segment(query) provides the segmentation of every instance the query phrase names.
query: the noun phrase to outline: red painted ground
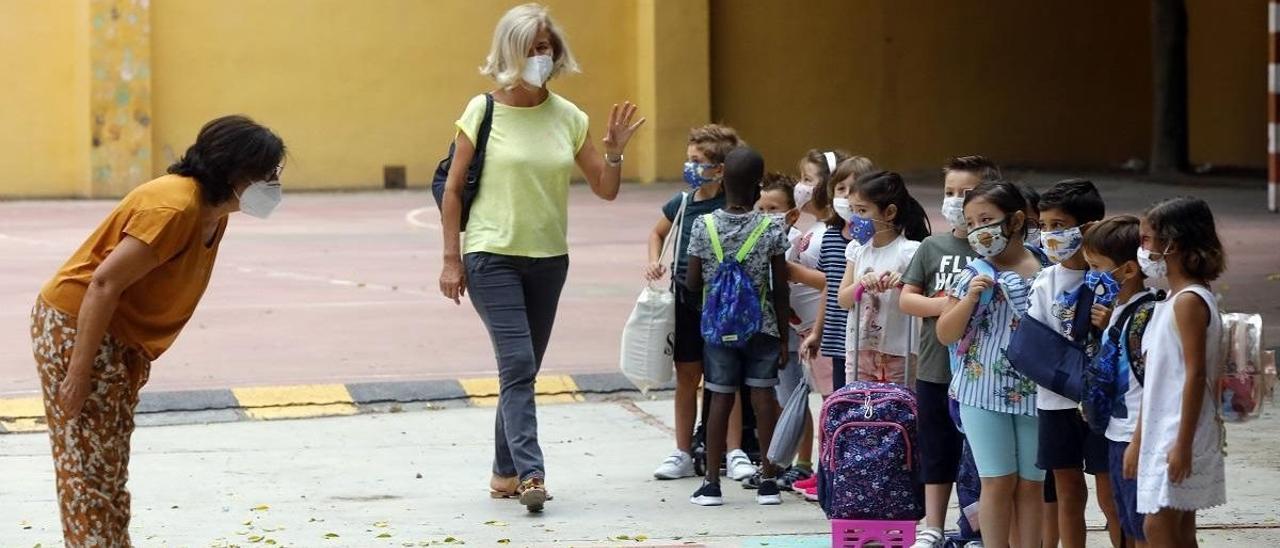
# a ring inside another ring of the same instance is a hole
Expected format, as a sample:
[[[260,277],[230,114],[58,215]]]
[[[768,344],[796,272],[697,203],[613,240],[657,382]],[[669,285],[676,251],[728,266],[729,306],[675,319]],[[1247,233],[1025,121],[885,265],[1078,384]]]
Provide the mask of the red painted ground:
[[[439,296],[436,286],[440,263],[437,215],[425,191],[351,194],[291,194],[277,217],[263,222],[236,214],[225,238],[212,283],[201,307],[175,347],[155,364],[148,389],[185,389],[274,384],[322,383],[447,378],[495,374],[488,338],[469,303],[457,306]],[[585,187],[575,186],[570,211],[571,271],[545,370],[552,373],[615,372],[620,329],[640,288],[646,236],[657,218],[659,206],[677,186],[627,186],[618,202],[606,203],[593,198]],[[37,384],[29,351],[28,314],[38,288],[115,204],[107,202],[0,202],[0,396],[35,392]],[[1280,344],[1280,281],[1267,281],[1267,275],[1280,274],[1280,216],[1265,213],[1263,185],[1246,188],[1176,188],[1100,177],[1099,182],[1114,211],[1136,211],[1158,197],[1193,192],[1209,199],[1229,249],[1231,270],[1216,288],[1225,294],[1228,308],[1264,312],[1271,346]],[[940,187],[928,174],[915,192],[928,209],[936,214]],[[1042,187],[1053,177],[1037,175],[1026,177]]]

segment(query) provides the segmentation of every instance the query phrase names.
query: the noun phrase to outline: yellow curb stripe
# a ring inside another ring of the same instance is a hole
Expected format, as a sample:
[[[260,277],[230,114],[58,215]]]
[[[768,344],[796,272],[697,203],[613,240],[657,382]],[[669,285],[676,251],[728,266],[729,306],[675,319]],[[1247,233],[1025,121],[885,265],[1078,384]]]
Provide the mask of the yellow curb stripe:
[[[0,427],[2,427],[4,432],[11,433],[20,433],[43,432],[47,430],[46,422],[44,418],[18,418],[10,419],[0,420]]]
[[[43,418],[45,414],[42,397],[29,397],[27,398],[16,398],[0,399],[0,419],[31,418]]]
[[[299,418],[340,415],[353,415],[358,413],[358,409],[345,385],[339,384],[321,385],[278,386],[236,388],[232,389],[233,394],[246,415],[253,419],[260,420]]]
[[[539,404],[547,404],[568,403],[584,401],[575,382],[570,375],[547,375],[538,377],[535,387],[535,401]],[[495,407],[497,404],[500,385],[499,378],[483,378],[459,379],[459,383],[468,397],[471,405],[479,407]]]

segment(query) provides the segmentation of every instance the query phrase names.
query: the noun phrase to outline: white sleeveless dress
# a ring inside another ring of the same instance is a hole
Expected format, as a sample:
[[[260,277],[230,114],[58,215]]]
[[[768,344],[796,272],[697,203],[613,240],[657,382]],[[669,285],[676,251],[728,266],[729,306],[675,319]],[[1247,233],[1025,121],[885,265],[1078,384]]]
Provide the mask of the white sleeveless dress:
[[[1220,371],[1222,322],[1213,294],[1204,286],[1192,285],[1156,306],[1142,342],[1147,361],[1141,413],[1142,436],[1137,479],[1137,512],[1151,515],[1164,508],[1188,511],[1210,508],[1226,503],[1222,435],[1216,391],[1209,388],[1218,386]],[[1206,303],[1209,311],[1205,356],[1208,381],[1203,388],[1205,395],[1198,419],[1192,449],[1192,473],[1182,483],[1174,485],[1169,479],[1167,458],[1176,441],[1182,412],[1182,399],[1186,371],[1180,338],[1175,320],[1174,301],[1184,293],[1195,293]]]

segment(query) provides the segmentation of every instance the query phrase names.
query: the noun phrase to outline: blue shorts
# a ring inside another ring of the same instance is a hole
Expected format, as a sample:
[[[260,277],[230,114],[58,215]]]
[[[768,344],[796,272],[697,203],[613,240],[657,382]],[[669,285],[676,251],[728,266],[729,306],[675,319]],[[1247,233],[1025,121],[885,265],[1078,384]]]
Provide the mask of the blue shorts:
[[[1123,474],[1123,466],[1124,454],[1130,444],[1126,442],[1118,442],[1109,440],[1109,455],[1110,479],[1113,489],[1116,506],[1122,530],[1126,538],[1141,541],[1146,541],[1143,530],[1145,516],[1136,511],[1136,479],[1124,479]]]
[[[983,478],[1002,477],[1015,474],[1026,481],[1044,482],[1045,472],[1036,466],[1039,424],[1036,417],[996,412],[962,404],[959,409],[966,436],[970,444],[979,476]]]
[[[737,394],[742,384],[755,388],[773,388],[779,384],[778,373],[778,363],[782,350],[780,338],[761,333],[753,336],[744,348],[731,348],[707,344],[705,348],[704,374],[705,388],[713,392],[727,394]]]

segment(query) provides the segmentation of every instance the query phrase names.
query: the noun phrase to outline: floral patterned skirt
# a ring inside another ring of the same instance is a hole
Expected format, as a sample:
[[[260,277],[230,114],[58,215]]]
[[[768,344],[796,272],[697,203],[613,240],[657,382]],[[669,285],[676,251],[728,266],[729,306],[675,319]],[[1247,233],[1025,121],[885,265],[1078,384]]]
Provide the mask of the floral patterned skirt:
[[[130,496],[126,487],[131,435],[134,429],[134,415],[140,389],[148,379],[151,364],[138,353],[107,334],[94,360],[91,391],[79,416],[67,419],[57,405],[58,388],[68,372],[77,330],[74,319],[39,299],[32,312],[31,331],[34,355],[40,379],[56,477],[56,483],[65,543],[68,548],[91,547],[111,548],[129,547]]]

